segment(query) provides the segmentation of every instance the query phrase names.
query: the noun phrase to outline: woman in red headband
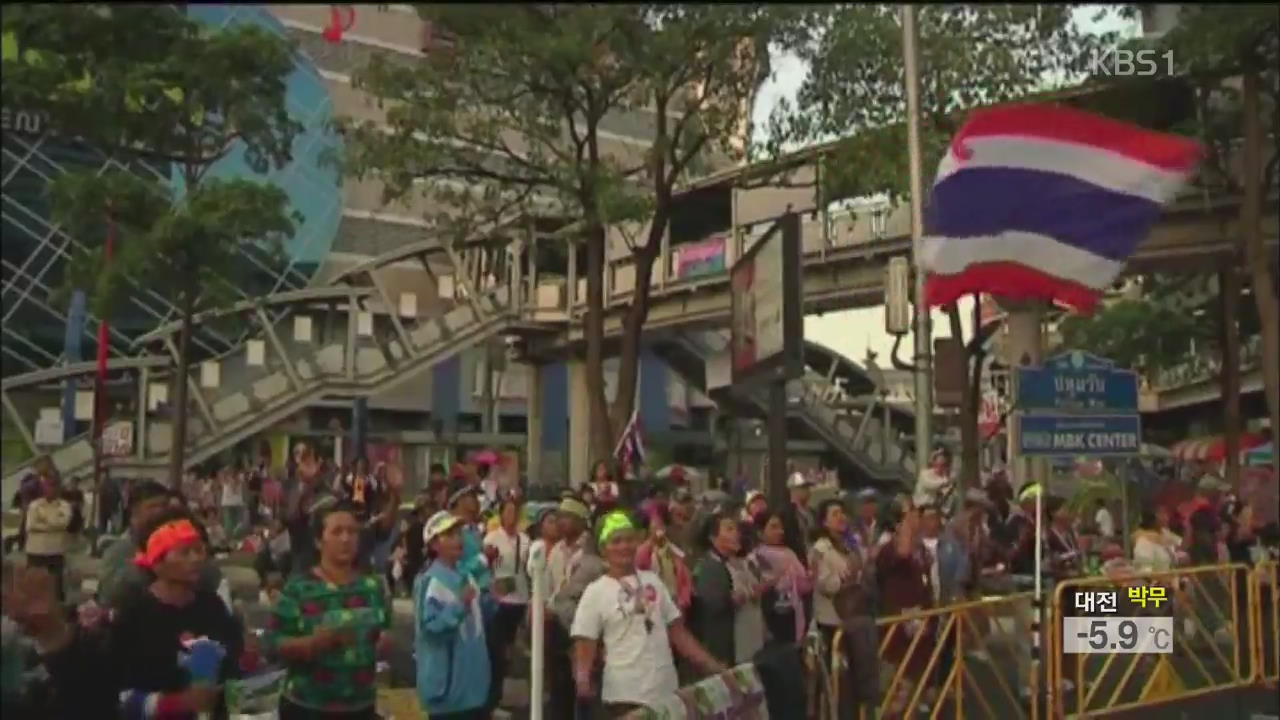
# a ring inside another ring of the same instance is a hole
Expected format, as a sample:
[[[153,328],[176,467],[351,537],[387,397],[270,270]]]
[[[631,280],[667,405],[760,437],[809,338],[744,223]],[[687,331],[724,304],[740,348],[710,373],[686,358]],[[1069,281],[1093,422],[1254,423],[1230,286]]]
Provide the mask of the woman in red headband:
[[[173,512],[159,517],[142,535],[146,538],[134,561],[152,577],[148,591],[115,612],[103,639],[75,626],[57,602],[50,574],[36,567],[25,570],[4,599],[5,608],[34,640],[64,706],[64,716],[92,720],[110,718],[129,720],[185,720],[206,713],[225,718],[221,687],[228,677],[235,677],[243,639],[240,628],[216,593],[199,587],[200,572],[207,559],[203,530],[184,513]]]

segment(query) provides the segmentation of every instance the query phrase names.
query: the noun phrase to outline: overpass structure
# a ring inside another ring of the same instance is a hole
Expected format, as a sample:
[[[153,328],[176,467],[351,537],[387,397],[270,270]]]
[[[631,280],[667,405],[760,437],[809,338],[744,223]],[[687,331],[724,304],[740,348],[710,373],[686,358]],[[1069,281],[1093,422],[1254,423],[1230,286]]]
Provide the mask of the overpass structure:
[[[526,362],[559,360],[582,344],[586,280],[577,276],[572,252],[567,273],[543,273],[531,261],[508,262],[503,277],[482,273],[481,256],[493,248],[475,244],[458,248],[426,237],[348,271],[323,286],[281,293],[200,316],[197,322],[216,322],[236,315],[256,328],[241,346],[209,362],[214,370],[193,369],[189,387],[192,403],[185,457],[188,465],[198,463],[326,398],[347,398],[386,392],[460,351],[496,336],[506,336]],[[706,206],[712,229],[696,246],[701,268],[690,273],[689,245],[665,240],[653,269],[645,339],[682,375],[721,400],[759,407],[759,398],[736,398],[723,381],[730,303],[727,269],[769,223],[788,208],[802,213],[805,314],[881,304],[887,260],[910,252],[909,219],[904,210],[879,218],[839,215],[816,203],[820,157],[767,184],[746,185],[741,172],[697,183],[680,196],[693,212]],[[792,413],[872,482],[892,482],[912,476],[908,410],[892,406],[863,367],[811,343],[805,352],[809,371],[791,387]],[[1129,271],[1203,269],[1237,261],[1237,201],[1190,196],[1172,206],[1129,264]],[[107,460],[130,476],[164,476],[173,442],[166,412],[154,402],[154,386],[168,375],[176,357],[176,322],[141,337],[139,356],[113,361],[111,369],[127,373],[137,395],[132,454]],[[379,280],[380,269],[409,260],[420,261],[442,296],[427,312],[407,311]],[[605,277],[606,338],[617,339],[635,287],[635,270],[625,249],[612,242]],[[11,397],[15,392],[94,373],[90,362],[4,378],[1,394],[5,411],[27,444],[36,451],[32,419],[22,417]],[[81,435],[46,452],[62,474],[84,474],[93,467],[91,438]],[[545,237],[531,229],[511,240],[506,252],[517,260]],[[1263,224],[1266,241],[1274,247],[1280,232],[1275,202],[1268,202]],[[23,465],[5,477],[5,497],[28,467]]]

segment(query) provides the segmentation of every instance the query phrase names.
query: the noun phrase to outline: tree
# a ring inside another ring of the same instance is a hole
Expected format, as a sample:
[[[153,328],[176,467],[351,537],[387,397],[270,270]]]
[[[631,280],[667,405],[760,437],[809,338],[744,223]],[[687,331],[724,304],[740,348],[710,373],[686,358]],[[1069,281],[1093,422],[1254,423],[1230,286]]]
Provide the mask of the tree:
[[[1170,52],[1176,72],[1192,80],[1197,110],[1194,129],[1208,149],[1203,180],[1213,189],[1241,198],[1241,244],[1262,334],[1262,371],[1273,445],[1280,445],[1280,306],[1275,275],[1275,255],[1265,248],[1261,224],[1263,202],[1270,202],[1280,164],[1280,75],[1280,15],[1275,4],[1257,5],[1179,5],[1178,24],[1158,40],[1159,51]],[[1243,149],[1238,155],[1231,148],[1238,141]]]
[[[436,41],[419,63],[396,63],[377,57],[353,79],[387,109],[385,123],[346,123],[348,170],[355,175],[378,175],[385,183],[388,200],[423,192],[441,210],[429,219],[433,231],[453,243],[481,232],[502,234],[519,215],[561,219],[562,235],[573,245],[586,244],[586,368],[592,411],[592,448],[596,457],[608,457],[634,403],[641,333],[648,312],[651,272],[672,215],[678,185],[689,175],[703,172],[712,153],[733,156],[732,138],[739,130],[755,92],[768,73],[768,49],[788,16],[780,9],[727,5],[570,5],[530,4],[494,6],[421,5],[418,12],[432,27]],[[605,259],[611,229],[623,235],[635,268],[635,286],[624,319],[617,393],[609,408],[602,368]],[[636,109],[648,110],[654,119],[652,146],[646,151],[609,154],[602,139],[601,125],[609,114]]]
[[[793,49],[811,68],[794,105],[780,105],[771,119],[771,140],[766,150],[774,152],[785,142],[809,141],[849,135],[834,146],[822,163],[824,203],[879,194],[896,203],[907,196],[906,106],[900,9],[895,5],[835,5],[811,10]],[[932,171],[969,109],[1013,100],[1068,82],[1082,59],[1113,38],[1083,33],[1072,22],[1072,7],[1052,5],[918,6],[921,104],[921,137],[925,173]],[[962,404],[962,484],[978,483],[977,385],[981,370],[980,341],[968,342],[971,378]],[[955,333],[960,329],[959,309],[948,308]]]
[[[246,179],[206,179],[209,168],[239,144],[250,167],[259,172],[286,164],[299,126],[286,111],[286,79],[295,66],[290,44],[276,35],[255,26],[207,27],[167,5],[68,5],[18,5],[4,12],[4,104],[46,113],[52,132],[122,156],[133,154],[173,164],[180,180],[173,185],[127,172],[67,173],[51,186],[55,219],[92,248],[72,258],[67,278],[68,287],[85,289],[99,318],[110,318],[124,299],[143,285],[165,297],[180,310],[181,327],[177,345],[170,479],[176,486],[184,468],[190,344],[194,314],[227,300],[246,251],[278,254],[281,240],[291,235],[298,216],[288,211],[288,198],[280,188]],[[121,245],[111,258],[100,243],[109,224]]]

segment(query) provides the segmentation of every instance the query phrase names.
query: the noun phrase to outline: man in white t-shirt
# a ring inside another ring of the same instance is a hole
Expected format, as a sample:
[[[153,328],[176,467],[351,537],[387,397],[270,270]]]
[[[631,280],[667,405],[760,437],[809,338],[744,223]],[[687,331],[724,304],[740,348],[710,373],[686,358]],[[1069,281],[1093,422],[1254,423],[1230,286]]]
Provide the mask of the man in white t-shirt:
[[[1113,538],[1115,535],[1115,522],[1111,513],[1103,499],[1097,499],[1097,509],[1094,516],[1094,520],[1099,536],[1103,538]]]
[[[221,491],[221,503],[223,524],[228,538],[236,538],[238,530],[243,523],[245,514],[245,502],[243,492],[243,475],[239,473],[234,473],[230,470],[225,470],[220,473]]]
[[[656,708],[678,691],[678,680],[672,652],[673,648],[706,674],[717,674],[728,669],[708,653],[680,621],[680,613],[660,578],[650,571],[637,571],[634,564],[637,542],[631,520],[625,512],[618,511],[605,516],[600,523],[598,539],[606,564],[606,573],[588,585],[578,605],[570,633],[574,640],[574,681],[579,698],[594,697],[593,674],[602,641],[605,660],[600,695],[609,717],[620,717],[628,712],[645,707]]]
[[[930,466],[924,469],[919,473],[912,499],[914,507],[920,507],[926,505],[938,505],[945,491],[952,481],[951,472],[951,454],[946,448],[939,447],[930,455]]]

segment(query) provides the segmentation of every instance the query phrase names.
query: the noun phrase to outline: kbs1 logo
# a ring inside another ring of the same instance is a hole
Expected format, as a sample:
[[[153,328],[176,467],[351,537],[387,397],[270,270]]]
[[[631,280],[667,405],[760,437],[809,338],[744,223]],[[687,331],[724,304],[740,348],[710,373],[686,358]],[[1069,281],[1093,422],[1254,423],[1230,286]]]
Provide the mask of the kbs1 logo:
[[[1133,50],[1118,48],[1104,50],[1096,50],[1084,59],[1084,71],[1089,75],[1095,77],[1149,77],[1174,74],[1174,58],[1172,50],[1161,52],[1150,49]]]

